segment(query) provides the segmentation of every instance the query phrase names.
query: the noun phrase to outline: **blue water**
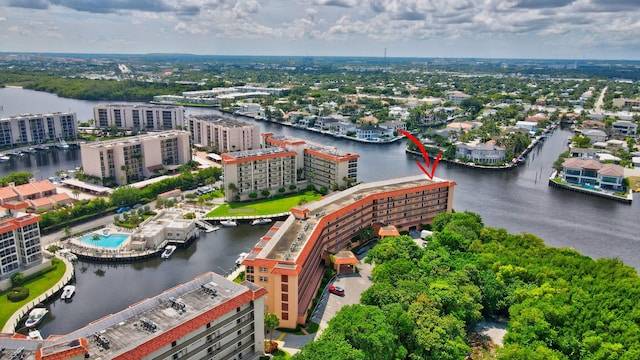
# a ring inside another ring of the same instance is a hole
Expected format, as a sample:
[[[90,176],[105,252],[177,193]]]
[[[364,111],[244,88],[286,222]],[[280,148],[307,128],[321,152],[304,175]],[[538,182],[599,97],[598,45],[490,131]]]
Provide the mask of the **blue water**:
[[[130,235],[124,234],[112,234],[106,235],[96,234],[101,238],[98,240],[93,240],[95,233],[93,234],[86,235],[78,239],[87,244],[108,248],[116,248],[120,246]]]

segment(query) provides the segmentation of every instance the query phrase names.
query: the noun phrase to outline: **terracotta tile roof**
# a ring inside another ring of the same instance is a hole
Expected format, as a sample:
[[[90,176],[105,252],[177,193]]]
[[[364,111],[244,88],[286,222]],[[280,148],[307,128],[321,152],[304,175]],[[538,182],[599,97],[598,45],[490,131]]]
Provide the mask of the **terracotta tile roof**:
[[[0,188],[0,200],[7,201],[12,199],[16,199],[18,198],[18,194],[11,188],[7,186],[8,187],[4,187]]]
[[[73,200],[69,194],[64,192],[62,193],[55,194],[49,197],[50,198],[56,202],[59,203],[61,202],[64,203],[68,202],[73,201]]]
[[[21,196],[26,197],[32,196],[40,193],[39,189],[36,187],[31,183],[27,183],[27,184],[20,185],[15,187],[15,189]]]
[[[380,237],[393,236],[400,236],[400,234],[395,226],[389,225],[388,226],[384,226],[379,229],[378,234]]]
[[[35,187],[42,192],[54,191],[54,193],[56,189],[54,185],[48,180],[40,180],[42,181],[38,181],[31,183]]]
[[[45,198],[41,198],[29,200],[33,207],[37,208],[36,209],[41,207],[52,206],[54,205],[53,201],[48,197],[43,197]]]
[[[604,164],[599,172],[599,174],[603,175],[616,177],[620,177],[624,176],[624,168],[618,165],[614,164]]]

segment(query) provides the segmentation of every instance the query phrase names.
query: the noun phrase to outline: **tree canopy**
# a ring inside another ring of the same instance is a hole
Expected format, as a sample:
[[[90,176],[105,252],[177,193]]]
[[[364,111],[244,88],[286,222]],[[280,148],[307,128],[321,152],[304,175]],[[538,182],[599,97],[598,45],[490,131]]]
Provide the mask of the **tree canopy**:
[[[476,322],[489,317],[509,318],[503,348],[497,348],[496,357],[503,359],[640,359],[640,280],[636,270],[615,259],[591,259],[570,249],[547,247],[542,240],[531,234],[509,234],[503,229],[484,227],[478,214],[466,213],[440,213],[433,222],[434,234],[425,248],[420,248],[407,236],[385,238],[369,252],[367,260],[375,264],[372,276],[373,285],[361,295],[361,304],[345,307],[336,315],[320,338],[304,347],[297,359],[335,358],[329,351],[331,341],[356,360],[361,352],[366,359],[462,359],[471,352],[467,339],[468,331]]]

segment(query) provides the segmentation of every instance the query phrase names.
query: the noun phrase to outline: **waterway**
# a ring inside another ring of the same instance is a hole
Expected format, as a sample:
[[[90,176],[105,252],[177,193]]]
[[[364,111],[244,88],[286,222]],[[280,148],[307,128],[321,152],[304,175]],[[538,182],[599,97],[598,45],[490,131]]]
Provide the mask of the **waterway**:
[[[566,150],[566,140],[572,134],[565,130],[557,130],[543,144],[532,151],[524,164],[515,169],[504,171],[483,171],[441,162],[434,176],[454,180],[457,184],[454,197],[455,211],[472,211],[480,214],[487,226],[504,228],[513,233],[527,232],[535,234],[553,247],[570,247],[593,258],[617,258],[640,270],[640,207],[638,195],[631,205],[553,188],[546,184],[552,165],[562,151]],[[72,303],[54,302],[51,306],[51,317],[40,327],[44,336],[66,333],[110,313],[119,311],[129,305],[194,277],[206,271],[224,272],[232,267],[238,254],[252,247],[267,228],[242,225],[232,229],[224,228],[217,232],[206,234],[187,249],[176,251],[168,261],[157,259],[133,264],[105,265],[80,262],[77,271],[77,292]],[[336,147],[340,150],[359,154],[358,180],[368,181],[421,173],[415,162],[420,159],[405,155],[405,142],[380,145],[359,143],[275,124],[260,122],[263,131],[298,137]],[[0,118],[27,112],[68,111],[77,112],[79,121],[85,121],[92,117],[92,107],[97,103],[60,98],[54,95],[19,89],[0,89],[0,104],[5,106]],[[81,164],[78,149],[65,151],[59,150],[17,158],[10,163],[0,164],[0,176],[19,170],[33,171],[38,178],[47,178],[60,169],[71,169]],[[215,110],[187,108],[187,114],[215,113]],[[36,107],[36,103],[47,103],[46,108]]]

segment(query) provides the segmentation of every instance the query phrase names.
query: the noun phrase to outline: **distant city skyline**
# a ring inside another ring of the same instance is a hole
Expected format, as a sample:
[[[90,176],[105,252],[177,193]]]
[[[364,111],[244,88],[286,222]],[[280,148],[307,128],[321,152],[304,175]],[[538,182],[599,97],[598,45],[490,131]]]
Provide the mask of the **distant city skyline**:
[[[636,0],[383,0],[273,0],[269,1],[249,0],[99,0],[0,0],[0,52],[105,53],[128,54],[161,53],[186,53],[204,55],[327,56],[357,56],[390,57],[428,57],[640,60],[640,2]]]

